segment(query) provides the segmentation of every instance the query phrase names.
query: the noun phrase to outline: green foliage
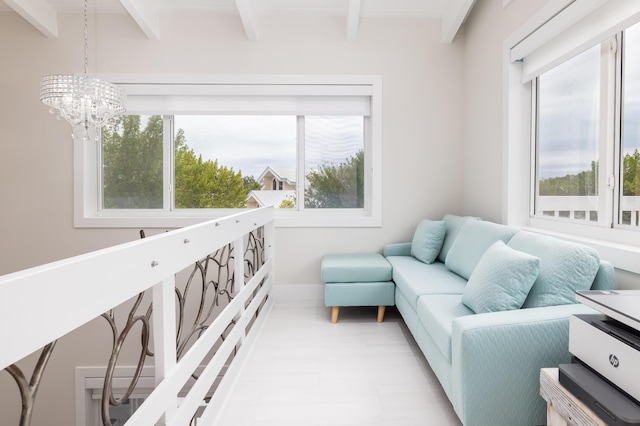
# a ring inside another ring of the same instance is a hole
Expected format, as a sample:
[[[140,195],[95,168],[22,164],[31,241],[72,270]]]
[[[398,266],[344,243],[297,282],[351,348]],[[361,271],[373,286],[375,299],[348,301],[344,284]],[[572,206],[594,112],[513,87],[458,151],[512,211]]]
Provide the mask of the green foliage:
[[[539,195],[544,196],[592,196],[597,195],[598,162],[594,161],[591,166],[591,170],[581,172],[577,174],[545,179],[541,179],[539,183]],[[640,152],[636,148],[632,154],[626,154],[623,158],[623,196],[640,196]]]
[[[247,191],[247,193],[252,190],[260,190],[261,188],[261,184],[252,176],[244,176],[243,179],[243,185],[244,187]]]
[[[640,196],[640,152],[636,148],[633,153],[625,155],[623,161],[623,196]]]
[[[162,120],[160,116],[154,116],[150,118],[144,130],[142,130],[140,116],[132,115],[128,116],[118,116],[111,120],[109,124],[103,127],[103,207],[108,209],[153,208],[162,208],[163,180],[162,137]]]
[[[539,196],[594,196],[598,194],[598,161],[592,161],[591,166],[591,170],[584,171],[577,174],[543,179],[539,180]]]
[[[296,204],[295,198],[291,197],[286,197],[281,203],[278,207],[283,209],[286,208],[295,208],[295,202]]]
[[[244,208],[248,191],[244,187],[241,172],[235,173],[232,168],[220,166],[217,161],[203,160],[201,155],[197,156],[187,145],[183,130],[179,128],[176,138],[175,145],[176,149],[175,156],[175,191],[174,200],[176,208]]]
[[[306,175],[309,185],[305,190],[305,208],[364,208],[364,151],[360,150],[353,156],[347,158],[345,162],[336,164],[332,163],[327,163]]]
[[[161,116],[151,116],[144,130],[141,129],[141,117],[137,115],[123,115],[112,119],[103,129],[103,197],[104,208],[136,209],[163,208],[163,122]],[[176,208],[244,208],[249,189],[260,189],[253,177],[243,179],[241,173],[210,160],[205,161],[187,146],[184,130],[179,129],[174,142],[175,146],[174,200]]]

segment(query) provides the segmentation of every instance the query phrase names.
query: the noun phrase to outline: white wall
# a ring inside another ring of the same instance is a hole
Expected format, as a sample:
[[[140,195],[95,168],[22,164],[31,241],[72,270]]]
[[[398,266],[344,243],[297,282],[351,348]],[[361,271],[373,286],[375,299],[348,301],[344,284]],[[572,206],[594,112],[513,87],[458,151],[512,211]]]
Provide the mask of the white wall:
[[[483,0],[476,3],[464,26],[465,35],[464,48],[464,136],[462,185],[463,213],[477,215],[488,220],[504,222],[502,200],[504,162],[503,153],[503,41],[545,4],[547,0],[512,0],[505,9],[501,0]],[[640,289],[640,275],[620,269],[616,271],[617,286],[622,289]],[[525,139],[521,143],[529,145],[529,140]]]
[[[149,41],[127,15],[108,15],[90,19],[90,72],[102,73],[215,74],[296,74],[380,74],[383,78],[383,228],[358,229],[280,229],[276,232],[278,256],[275,285],[319,284],[320,256],[335,251],[379,251],[385,243],[410,240],[416,223],[424,217],[439,218],[446,212],[460,213],[462,205],[463,69],[463,36],[450,45],[440,43],[440,22],[415,19],[362,19],[356,42],[346,42],[346,20],[337,18],[260,18],[260,42],[247,41],[239,18],[187,14],[161,18],[161,40]],[[59,16],[60,37],[48,40],[15,13],[0,13],[0,122],[3,137],[0,143],[0,234],[1,238],[0,275],[138,238],[137,229],[74,229],[72,223],[72,148],[69,125],[52,117],[39,101],[39,79],[45,74],[82,72],[82,28],[79,14]],[[107,328],[98,321],[60,340],[44,379],[33,424],[73,425],[73,365],[105,365],[107,357]],[[17,424],[17,390],[6,374],[0,374],[0,409],[3,424]]]
[[[447,212],[457,212],[461,205],[460,161],[462,133],[462,41],[446,46],[439,41],[440,27],[438,21],[403,19],[363,19],[356,42],[347,42],[345,38],[346,24],[340,18],[260,18],[261,39],[257,42],[247,41],[239,18],[189,15],[163,19],[161,41],[148,40],[128,16],[107,14],[91,21],[90,71],[102,73],[220,74],[249,73],[380,74],[383,78],[383,215],[384,227],[377,229],[291,229],[278,231],[282,259],[296,256],[296,264],[317,262],[319,255],[338,246],[347,251],[380,250],[385,242],[408,240],[417,221],[425,216],[438,217]],[[72,153],[69,127],[65,122],[56,120],[38,100],[39,80],[44,74],[82,71],[82,40],[79,16],[60,15],[60,38],[48,40],[14,13],[0,13],[1,86],[0,117],[6,142],[0,145],[0,193],[6,202],[0,214],[4,246],[12,248],[0,259],[0,273],[6,273],[42,263],[137,238],[137,230],[72,229]],[[320,282],[311,272],[292,273],[289,267],[278,271],[279,283]]]
[[[465,119],[463,185],[463,209],[465,213],[477,215],[488,220],[502,222],[503,148],[503,41],[547,2],[546,0],[513,0],[503,9],[503,0],[483,0],[477,2],[465,24],[464,67],[464,105]]]

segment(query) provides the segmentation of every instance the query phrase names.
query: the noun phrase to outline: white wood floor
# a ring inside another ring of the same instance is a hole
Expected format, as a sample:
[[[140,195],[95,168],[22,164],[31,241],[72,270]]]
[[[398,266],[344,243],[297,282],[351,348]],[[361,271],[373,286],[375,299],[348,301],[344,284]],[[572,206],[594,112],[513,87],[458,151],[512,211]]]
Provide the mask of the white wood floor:
[[[338,324],[330,324],[330,308],[315,305],[302,306],[289,303],[275,303],[259,336],[225,408],[219,426],[390,426],[461,425],[438,382],[395,308],[388,308],[384,323],[376,323],[377,308],[341,308]]]

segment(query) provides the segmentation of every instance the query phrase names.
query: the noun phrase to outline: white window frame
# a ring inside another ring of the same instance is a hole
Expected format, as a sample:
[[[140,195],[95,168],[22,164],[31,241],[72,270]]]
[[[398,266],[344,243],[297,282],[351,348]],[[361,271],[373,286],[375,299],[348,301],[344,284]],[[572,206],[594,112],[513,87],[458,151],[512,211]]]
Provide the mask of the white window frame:
[[[620,74],[619,63],[615,64],[619,56],[611,48],[612,40],[608,39],[597,45],[599,49],[600,73],[600,94],[608,95],[600,98],[598,124],[598,161],[599,165],[598,182],[598,195],[593,197],[598,198],[598,221],[591,221],[587,219],[580,222],[573,218],[550,217],[535,213],[535,200],[538,186],[536,170],[537,152],[539,144],[538,118],[537,120],[539,93],[538,87],[539,81],[538,77],[532,80],[532,130],[531,138],[532,144],[535,148],[532,152],[532,202],[529,214],[532,221],[538,219],[560,221],[570,225],[578,223],[587,226],[614,227],[613,209],[615,188],[607,183],[610,176],[619,176],[615,170],[614,147],[616,143],[614,136],[618,127],[615,120],[617,112],[616,92],[615,87],[619,82],[616,76]],[[617,40],[620,34],[612,36]]]
[[[275,227],[382,227],[382,78],[378,75],[249,75],[217,76],[109,75],[97,76],[121,86],[129,93],[143,93],[154,85],[172,85],[184,87],[204,87],[217,85],[232,95],[246,95],[248,90],[253,94],[259,85],[264,97],[281,96],[283,106],[288,102],[287,96],[304,91],[318,95],[320,99],[353,94],[366,96],[369,100],[369,115],[365,117],[365,205],[363,209],[303,209],[292,211],[285,209],[275,209]],[[84,141],[82,135],[77,135],[74,141],[74,227],[79,228],[141,227],[148,228],[173,228],[187,226],[199,222],[229,215],[239,211],[230,209],[183,209],[171,211],[144,210],[120,211],[104,211],[100,209],[100,195],[99,174],[100,154],[94,135],[90,135],[91,142]],[[246,98],[258,108],[261,101],[260,96],[251,95]],[[304,148],[299,143],[298,164],[304,159]],[[344,114],[348,115],[350,105],[346,104]],[[236,111],[217,111],[217,113],[239,113]],[[165,158],[171,157],[171,153],[165,152]],[[206,108],[218,108],[216,104]],[[196,113],[196,109],[184,112]],[[215,112],[199,110],[200,113]],[[145,113],[142,111],[132,111],[132,113]],[[165,172],[165,180],[170,176]]]
[[[531,137],[534,124],[534,105],[532,98],[535,94],[533,84],[528,80],[532,72],[532,65],[527,66],[516,56],[525,55],[531,50],[522,42],[535,32],[544,39],[539,45],[551,40],[558,40],[557,44],[543,53],[548,55],[546,63],[540,60],[541,54],[535,56],[538,74],[549,69],[571,56],[640,21],[640,2],[604,2],[600,0],[563,0],[547,3],[533,17],[507,38],[503,44],[503,201],[502,219],[505,223],[588,245],[598,250],[601,257],[613,263],[616,268],[640,274],[640,265],[637,261],[640,251],[637,243],[639,236],[638,231],[622,227],[603,227],[533,215],[533,193],[535,174],[531,167],[535,152]],[[571,39],[583,29],[599,27],[597,33],[583,40],[581,45],[571,44]],[[536,31],[547,23],[561,23],[549,26],[547,34]],[[517,51],[525,46],[525,53]],[[610,161],[608,157],[600,161]],[[561,14],[566,9],[568,13]]]

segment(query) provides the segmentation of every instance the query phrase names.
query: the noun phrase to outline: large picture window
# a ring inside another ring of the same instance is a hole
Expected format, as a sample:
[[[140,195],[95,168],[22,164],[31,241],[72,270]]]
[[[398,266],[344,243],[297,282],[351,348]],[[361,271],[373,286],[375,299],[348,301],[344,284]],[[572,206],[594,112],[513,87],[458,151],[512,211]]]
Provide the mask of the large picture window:
[[[381,163],[379,107],[374,95],[380,91],[379,78],[363,77],[361,84],[342,84],[315,82],[300,82],[294,77],[294,84],[261,84],[263,77],[254,85],[209,83],[196,85],[168,83],[123,85],[129,90],[129,112],[110,120],[98,134],[96,147],[76,140],[77,154],[83,158],[81,191],[76,191],[76,226],[182,226],[203,219],[225,216],[237,210],[270,206],[276,209],[276,226],[379,226],[381,205],[379,169]]]

